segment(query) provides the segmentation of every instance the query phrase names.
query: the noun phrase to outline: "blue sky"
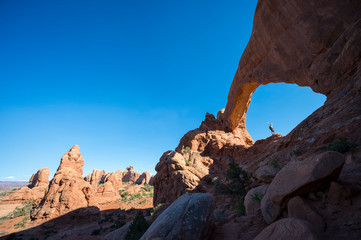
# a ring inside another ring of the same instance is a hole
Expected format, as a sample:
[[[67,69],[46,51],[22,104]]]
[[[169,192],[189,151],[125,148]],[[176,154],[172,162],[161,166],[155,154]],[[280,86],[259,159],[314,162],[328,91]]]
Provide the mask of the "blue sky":
[[[0,180],[27,180],[38,168],[49,167],[52,178],[63,154],[75,144],[79,145],[85,160],[84,173],[89,173],[95,168],[113,171],[131,165],[139,172],[148,171],[155,174],[154,167],[164,151],[174,149],[183,135],[188,131],[198,127],[207,112],[215,114],[226,105],[228,91],[242,53],[250,37],[256,1],[114,1],[50,1],[2,0],[0,4],[0,147],[1,157]],[[247,120],[248,130],[255,140],[269,136],[267,122],[273,122],[276,131],[285,135],[303,119],[324,103],[325,97],[314,93],[309,89],[285,84],[271,84],[257,89],[252,98]]]

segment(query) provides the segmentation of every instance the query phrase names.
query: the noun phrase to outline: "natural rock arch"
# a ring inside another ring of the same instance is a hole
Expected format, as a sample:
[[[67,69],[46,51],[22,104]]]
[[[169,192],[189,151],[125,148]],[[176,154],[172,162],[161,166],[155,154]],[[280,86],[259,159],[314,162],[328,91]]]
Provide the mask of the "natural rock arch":
[[[354,12],[358,9],[360,2],[356,0],[352,1],[331,1],[323,0],[319,1],[313,0],[302,1],[260,0],[257,6],[251,38],[241,58],[229,92],[227,104],[223,117],[227,128],[241,132],[245,139],[250,139],[245,123],[247,112],[253,92],[262,84],[285,82],[286,83],[295,83],[301,86],[309,86],[314,92],[324,94],[328,97],[336,93],[350,83],[346,80],[357,71],[357,65],[354,63],[359,61],[359,50],[356,42],[360,37],[359,31],[361,24]]]

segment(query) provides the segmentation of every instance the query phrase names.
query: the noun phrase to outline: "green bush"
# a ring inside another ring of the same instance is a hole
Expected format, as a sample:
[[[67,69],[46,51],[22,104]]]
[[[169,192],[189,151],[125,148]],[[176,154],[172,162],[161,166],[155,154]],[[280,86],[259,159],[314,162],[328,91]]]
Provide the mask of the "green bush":
[[[228,194],[232,195],[238,199],[234,206],[233,206],[235,210],[238,215],[244,215],[245,211],[244,202],[244,198],[249,188],[251,182],[248,173],[241,169],[236,163],[233,162],[228,164],[228,169],[226,173],[226,185],[217,179],[213,180],[214,186],[214,190],[215,194]]]
[[[15,227],[15,229],[21,228],[25,228],[26,224],[30,218],[28,214],[27,216],[25,216],[23,220],[19,222],[14,225]]]
[[[298,149],[295,149],[290,152],[290,156],[300,156],[302,153],[302,151]]]
[[[185,157],[185,165],[188,166],[190,165],[190,159],[191,151],[190,147],[185,147],[183,150],[184,155],[187,155],[183,157]]]
[[[272,162],[271,161],[271,165],[275,168],[278,168],[279,167],[279,163],[280,159],[277,157],[275,158],[274,158]]]
[[[102,227],[101,227],[98,229],[93,230],[91,234],[92,236],[96,235],[100,235],[101,231],[102,231]]]
[[[140,239],[143,234],[145,233],[149,226],[148,225],[143,215],[142,211],[138,211],[137,215],[136,216],[133,221],[129,227],[129,229],[124,239],[127,240],[136,240]]]
[[[240,196],[238,201],[235,205],[235,210],[237,215],[241,216],[245,215],[245,208],[244,201],[244,197]]]
[[[257,192],[255,193],[251,196],[252,200],[257,201],[259,203],[261,203],[262,197],[263,199],[263,194],[258,194]]]
[[[28,201],[24,203],[23,207],[16,207],[16,209],[11,213],[7,216],[7,219],[11,219],[16,218],[22,216],[27,216],[29,215],[32,208],[32,201]]]
[[[357,146],[357,144],[349,142],[347,138],[343,137],[335,137],[337,138],[332,138],[330,142],[326,147],[322,147],[321,150],[330,151],[336,151],[341,153],[345,153],[351,150],[355,147]]]
[[[157,204],[155,207],[154,206],[150,212],[151,217],[154,213],[156,209],[157,209],[165,203],[161,203]]]

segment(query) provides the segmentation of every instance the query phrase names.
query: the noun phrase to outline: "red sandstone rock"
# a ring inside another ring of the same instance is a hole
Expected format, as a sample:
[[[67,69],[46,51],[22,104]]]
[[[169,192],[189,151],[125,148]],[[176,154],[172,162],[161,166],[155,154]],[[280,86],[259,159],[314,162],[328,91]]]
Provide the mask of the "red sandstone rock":
[[[303,220],[295,218],[286,218],[278,221],[272,224],[266,228],[258,235],[253,239],[256,240],[291,240],[289,239],[298,240],[315,240],[319,239],[309,223]]]
[[[324,230],[326,226],[324,220],[315,210],[310,207],[306,200],[298,196],[293,198],[288,202],[287,207],[288,217],[302,219],[312,224],[312,225],[320,230]]]
[[[136,181],[137,184],[149,184],[151,175],[150,174],[150,173],[146,171],[147,172],[142,173]]]
[[[50,219],[64,214],[76,209],[84,207],[95,206],[96,204],[94,194],[91,185],[82,178],[82,168],[84,164],[84,160],[80,153],[79,146],[75,145],[62,157],[60,165],[49,185],[48,191],[39,205],[31,211],[31,219]]]
[[[278,170],[287,165],[290,160],[303,162],[309,157],[319,154],[321,148],[328,146],[333,137],[345,137],[349,143],[361,144],[360,132],[361,122],[361,39],[361,2],[357,0],[346,1],[326,0],[291,0],[286,2],[278,0],[259,0],[255,14],[252,35],[246,49],[243,54],[229,92],[226,109],[218,113],[216,118],[208,113],[200,127],[185,134],[176,149],[163,154],[156,168],[157,174],[154,179],[154,203],[166,202],[170,203],[186,192],[213,192],[212,178],[224,179],[228,163],[234,162],[254,176],[254,182],[270,182]],[[316,92],[327,95],[326,103],[304,120],[286,136],[276,135],[258,141],[254,143],[246,128],[246,114],[254,91],[261,85],[278,82],[295,83],[301,86],[309,86]],[[359,233],[359,220],[353,219],[353,213],[359,211],[356,206],[361,200],[358,194],[325,212],[321,215],[327,223],[326,235],[332,237],[336,236],[340,239],[347,238],[346,234],[353,239],[358,239]],[[353,150],[343,154],[347,161],[337,181],[346,186],[352,186],[360,190],[360,151]],[[278,204],[268,210],[278,216],[287,203],[287,199],[297,196],[301,192],[306,193],[314,188],[308,183],[291,190],[282,197],[267,196],[263,198],[266,202],[275,200]],[[305,229],[305,239],[314,237],[303,224],[289,220],[283,220],[292,222],[283,229],[288,230],[289,226],[299,226],[302,232],[290,231],[301,234]],[[288,182],[295,187],[294,175],[289,174],[282,182],[273,184],[275,189],[284,187]],[[295,166],[304,172],[305,176],[319,175],[318,166],[312,171],[306,167]],[[210,164],[194,164],[194,159],[188,159],[184,151],[188,148],[197,157],[197,161]],[[323,210],[325,202],[320,200],[314,202],[317,212]],[[329,178],[322,179],[322,184],[327,185],[336,178],[337,174],[331,174]],[[274,159],[278,159],[279,169],[272,169],[270,165]],[[280,232],[281,224],[274,224],[272,229]],[[222,210],[230,206],[226,200]],[[225,225],[216,225],[216,232]],[[295,150],[301,154],[289,156]],[[335,169],[335,173],[339,171],[340,166]],[[234,239],[243,239],[237,235]],[[189,161],[188,166],[182,162]],[[331,167],[334,162],[328,162]],[[346,222],[351,222],[343,228]],[[345,213],[342,217],[339,212]]]
[[[138,179],[140,176],[140,174],[136,172],[133,171],[133,167],[131,166],[126,168],[126,171],[123,172],[122,182],[131,182],[135,183]]]
[[[6,196],[2,201],[2,203],[17,203],[27,201],[39,201],[43,198],[46,193],[48,189],[49,181],[49,170],[48,168],[38,169],[37,173],[33,174],[30,179],[29,182],[28,186],[24,187],[23,187],[19,190],[12,193]]]

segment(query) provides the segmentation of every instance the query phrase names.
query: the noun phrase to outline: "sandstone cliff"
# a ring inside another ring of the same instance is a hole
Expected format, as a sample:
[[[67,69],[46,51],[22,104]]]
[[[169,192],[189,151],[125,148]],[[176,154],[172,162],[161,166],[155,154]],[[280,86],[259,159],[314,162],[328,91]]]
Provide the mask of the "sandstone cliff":
[[[227,106],[215,116],[207,113],[200,127],[185,134],[175,151],[168,151],[164,153],[156,167],[157,174],[154,178],[154,205],[173,202],[182,195],[189,192],[206,192],[215,194],[215,207],[214,211],[216,226],[212,239],[227,239],[226,229],[233,230],[231,239],[253,239],[259,233],[258,239],[281,239],[280,227],[283,223],[291,235],[285,237],[307,236],[311,239],[341,239],[348,235],[348,239],[356,239],[360,235],[361,223],[353,213],[358,211],[357,206],[361,204],[361,197],[359,193],[361,189],[361,131],[361,30],[361,2],[357,0],[344,1],[314,0],[292,0],[288,1],[274,0],[259,0],[255,14],[251,38],[241,58],[229,92]],[[314,91],[328,96],[325,104],[296,126],[287,136],[275,135],[254,143],[246,128],[246,114],[254,91],[261,85],[279,82],[291,83],[311,87]],[[230,163],[234,163],[249,174],[250,182],[244,190],[253,189],[252,195],[244,199],[239,195],[218,195],[215,191],[216,183],[225,186],[228,180],[227,170]],[[258,214],[240,220],[231,213],[230,208],[235,205],[235,201],[245,204],[246,212]],[[297,210],[295,202],[301,203],[304,211]],[[250,202],[252,198],[260,200],[257,206]],[[309,227],[320,218],[318,227]],[[270,227],[261,232],[265,226],[274,222]],[[295,221],[290,218],[299,218]],[[298,232],[295,226],[299,226]]]

